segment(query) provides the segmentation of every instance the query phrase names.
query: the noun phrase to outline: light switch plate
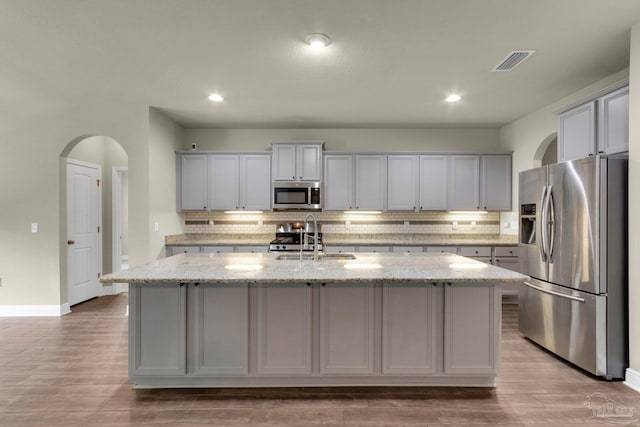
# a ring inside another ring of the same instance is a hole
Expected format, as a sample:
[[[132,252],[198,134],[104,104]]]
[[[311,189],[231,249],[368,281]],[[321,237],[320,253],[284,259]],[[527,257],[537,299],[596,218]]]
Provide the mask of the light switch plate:
[[[159,224],[158,222],[154,222],[154,231],[159,231]]]
[[[32,223],[31,226],[31,232],[33,233],[37,233],[38,231],[38,223]]]

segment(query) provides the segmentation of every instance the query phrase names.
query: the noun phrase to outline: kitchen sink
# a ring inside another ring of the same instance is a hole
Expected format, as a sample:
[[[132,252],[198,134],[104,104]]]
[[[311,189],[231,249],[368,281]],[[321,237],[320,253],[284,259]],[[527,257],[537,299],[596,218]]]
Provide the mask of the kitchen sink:
[[[325,259],[330,260],[353,260],[357,258],[353,254],[345,253],[335,253],[329,254],[323,253],[318,255],[318,259],[321,260]],[[300,253],[287,253],[276,256],[275,260],[300,260]],[[306,252],[302,254],[302,260],[313,260],[313,253],[308,253]]]

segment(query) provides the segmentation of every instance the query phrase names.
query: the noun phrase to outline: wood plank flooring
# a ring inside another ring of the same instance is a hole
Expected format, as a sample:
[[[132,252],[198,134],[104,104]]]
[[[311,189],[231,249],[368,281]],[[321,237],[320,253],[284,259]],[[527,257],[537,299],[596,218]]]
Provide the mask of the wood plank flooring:
[[[174,426],[424,426],[562,426],[607,425],[603,420],[591,419],[594,411],[583,404],[588,395],[598,392],[621,405],[634,410],[634,417],[626,425],[640,426],[640,395],[619,382],[601,381],[573,368],[521,337],[517,330],[517,305],[503,305],[502,367],[497,388],[387,388],[201,389],[134,390],[127,381],[127,319],[124,315],[127,301],[125,294],[99,298],[74,307],[71,314],[58,318],[0,318],[0,427],[27,426],[118,426],[141,425]]]

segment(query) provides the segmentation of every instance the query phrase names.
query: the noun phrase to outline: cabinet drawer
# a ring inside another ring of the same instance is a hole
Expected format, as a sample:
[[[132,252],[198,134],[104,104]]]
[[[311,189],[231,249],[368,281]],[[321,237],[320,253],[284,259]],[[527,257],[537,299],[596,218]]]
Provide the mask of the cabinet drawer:
[[[433,253],[438,253],[436,252],[443,253],[449,253],[456,254],[458,253],[458,249],[457,247],[449,246],[435,246],[431,247],[426,247],[426,252]]]
[[[355,252],[356,247],[352,246],[325,246],[324,248],[324,252],[329,253],[351,253]]]
[[[390,248],[387,246],[358,246],[357,248],[360,253],[372,252],[373,253],[386,253],[390,252]]]
[[[512,247],[496,247],[495,249],[495,253],[496,257],[517,257],[518,255],[518,249],[517,245]]]
[[[261,246],[239,246],[235,247],[235,252],[240,253],[266,253],[268,252],[268,248],[265,244]]]
[[[182,253],[197,253],[201,252],[201,248],[198,246],[174,246],[172,247],[171,248],[172,254],[175,255]]]
[[[391,248],[391,252],[396,253],[422,253],[423,251],[423,247],[421,246],[394,246]]]
[[[491,257],[491,247],[461,247],[459,253],[460,255],[470,257]]]
[[[232,246],[206,246],[202,248],[205,253],[230,253],[234,252],[234,247]]]

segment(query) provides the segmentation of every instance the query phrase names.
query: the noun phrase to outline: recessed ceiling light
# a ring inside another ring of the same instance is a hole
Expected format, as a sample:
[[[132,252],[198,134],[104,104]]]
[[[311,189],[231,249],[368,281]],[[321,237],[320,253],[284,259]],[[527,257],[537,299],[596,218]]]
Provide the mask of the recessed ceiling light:
[[[451,103],[459,101],[461,98],[461,96],[456,94],[450,94],[445,100],[446,102],[450,102]]]
[[[330,41],[329,37],[324,34],[320,33],[312,33],[307,36],[305,40],[310,47],[315,50],[321,50],[329,45]]]
[[[211,101],[216,102],[222,102],[224,99],[221,95],[217,94],[212,94],[207,98]]]

